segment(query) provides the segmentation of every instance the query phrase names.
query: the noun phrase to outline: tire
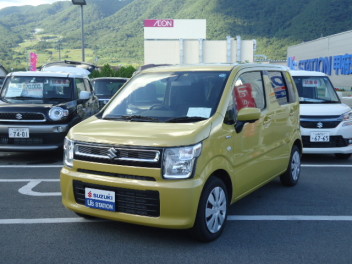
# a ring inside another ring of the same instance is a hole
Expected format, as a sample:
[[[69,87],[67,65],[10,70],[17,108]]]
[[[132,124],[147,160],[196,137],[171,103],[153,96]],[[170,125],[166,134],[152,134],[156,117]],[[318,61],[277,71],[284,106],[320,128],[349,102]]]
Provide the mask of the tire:
[[[337,159],[341,159],[346,160],[350,158],[352,154],[346,154],[336,153],[335,156]]]
[[[286,171],[280,176],[280,180],[283,185],[286,186],[293,186],[297,184],[300,176],[301,166],[301,153],[298,147],[294,145],[291,151],[291,154],[288,167]]]
[[[221,234],[225,226],[227,218],[228,210],[228,205],[229,201],[226,187],[223,181],[216,177],[211,177],[208,181],[203,190],[198,207],[197,215],[195,224],[192,230],[192,235],[198,240],[204,242],[209,242],[214,240],[218,238]]]

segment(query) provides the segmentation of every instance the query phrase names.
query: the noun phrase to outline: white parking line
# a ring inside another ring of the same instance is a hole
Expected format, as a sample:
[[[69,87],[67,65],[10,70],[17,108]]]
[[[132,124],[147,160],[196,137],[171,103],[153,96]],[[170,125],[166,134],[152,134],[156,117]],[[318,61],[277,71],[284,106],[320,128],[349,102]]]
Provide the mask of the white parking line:
[[[63,165],[0,165],[0,168],[59,168],[63,167]]]
[[[352,222],[352,216],[320,216],[298,215],[239,215],[229,215],[227,220],[230,221],[329,221],[333,222],[335,221],[339,221]],[[45,224],[68,223],[93,222],[109,221],[110,220],[98,219],[89,219],[81,218],[75,217],[77,218],[48,218],[26,219],[0,219],[0,224],[6,225],[15,224]]]
[[[32,189],[38,185],[42,182],[58,182],[61,180],[57,179],[0,179],[0,183],[3,182],[9,183],[10,182],[28,182],[28,183],[19,189],[18,192],[24,195],[35,196],[39,196],[43,197],[48,196],[61,196],[61,192],[43,192],[33,191]]]
[[[84,218],[80,218],[76,217],[77,218],[47,218],[27,219],[0,219],[0,224],[47,224],[64,223],[68,223],[87,222],[92,222],[103,221],[99,219],[95,219],[89,220]]]
[[[228,218],[229,221],[352,221],[352,216],[320,216],[300,215],[229,215]]]
[[[0,168],[40,168],[61,168],[64,166],[62,165],[0,165]],[[348,167],[352,167],[352,164],[312,164],[303,164],[300,166],[305,167],[342,167],[340,168]]]
[[[61,196],[61,192],[41,192],[33,191],[32,189],[42,182],[41,180],[31,180],[30,182],[18,190],[21,194],[32,196]]]
[[[352,167],[352,165],[344,164],[323,164],[325,165],[319,164],[302,164],[301,167],[338,167],[345,168]]]

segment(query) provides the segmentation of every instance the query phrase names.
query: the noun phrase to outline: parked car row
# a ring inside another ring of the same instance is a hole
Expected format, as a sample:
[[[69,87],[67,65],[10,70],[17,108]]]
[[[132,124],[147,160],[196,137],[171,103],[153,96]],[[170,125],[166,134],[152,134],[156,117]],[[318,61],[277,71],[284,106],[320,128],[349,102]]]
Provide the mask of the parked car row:
[[[91,81],[88,76],[93,65],[70,62],[67,64],[46,64],[40,72],[14,72],[7,75],[0,93],[0,151],[56,150],[64,146],[64,165],[61,171],[62,202],[66,207],[83,217],[96,217],[162,228],[190,229],[195,237],[202,241],[212,241],[220,236],[225,226],[229,206],[278,176],[284,186],[295,186],[300,178],[301,155],[305,153],[331,153],[346,160],[352,153],[352,110],[341,102],[328,77],[320,73],[297,71],[290,71],[287,67],[261,64],[171,66],[151,67],[139,71],[130,80],[123,78],[98,78]]]

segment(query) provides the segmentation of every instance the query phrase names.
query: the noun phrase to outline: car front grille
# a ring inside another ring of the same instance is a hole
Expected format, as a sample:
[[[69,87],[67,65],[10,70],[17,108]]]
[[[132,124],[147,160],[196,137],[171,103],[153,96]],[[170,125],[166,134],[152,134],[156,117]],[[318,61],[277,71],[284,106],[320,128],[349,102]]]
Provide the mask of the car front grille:
[[[348,140],[343,138],[342,136],[330,136],[330,141],[328,142],[310,142],[310,136],[302,136],[303,146],[306,148],[324,148],[341,147],[345,147],[349,145]]]
[[[116,212],[120,212],[129,214],[145,216],[154,217],[160,217],[160,199],[158,191],[140,190],[127,189],[121,188],[104,186],[93,184],[86,183],[79,181],[74,180],[73,183],[74,195],[75,199],[78,204],[85,205],[85,188],[92,188],[100,190],[113,191],[115,192]]]
[[[338,126],[341,122],[342,121],[301,121],[300,123],[301,127],[306,128],[334,128]]]
[[[9,138],[4,136],[0,136],[0,144],[5,145],[36,145],[43,144],[43,138]]]
[[[44,114],[43,113],[39,113],[21,112],[8,112],[10,113],[2,112],[4,113],[0,113],[0,121],[3,122],[46,122],[46,118]]]
[[[9,138],[8,134],[4,133],[0,134],[0,145],[16,145],[20,146],[24,145],[27,146],[34,145],[32,146],[43,145],[62,145],[64,141],[64,134],[52,134],[50,133],[46,134],[42,133],[42,134],[37,133],[29,136],[31,137],[29,138]]]
[[[316,128],[320,129],[327,128],[334,128],[338,126],[341,122],[342,120],[340,116],[318,116],[320,117],[314,116],[300,116],[300,123],[301,127],[306,128]]]
[[[130,166],[146,167],[157,168],[161,168],[161,159],[162,149],[135,148],[108,145],[98,144],[89,144],[80,142],[75,144],[74,159],[79,160],[93,162],[111,164]]]

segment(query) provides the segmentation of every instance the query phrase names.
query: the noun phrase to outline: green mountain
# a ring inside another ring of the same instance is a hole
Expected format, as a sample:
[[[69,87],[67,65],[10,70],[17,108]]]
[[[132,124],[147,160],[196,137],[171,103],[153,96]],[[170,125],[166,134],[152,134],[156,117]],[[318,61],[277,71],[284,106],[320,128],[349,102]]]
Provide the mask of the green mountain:
[[[229,35],[234,37],[239,35],[244,39],[256,39],[258,44],[257,54],[264,54],[271,59],[286,59],[287,46],[344,31],[351,30],[350,18],[352,11],[352,1],[348,0],[233,0],[86,0],[87,4],[84,8],[85,41],[86,45],[86,60],[91,62],[117,64],[143,64],[143,19],[207,19],[207,39],[225,39]],[[58,60],[58,52],[62,59],[68,59],[81,60],[81,14],[79,6],[75,6],[70,2],[57,2],[51,5],[11,7],[0,10],[0,62],[7,67],[18,67],[25,64],[30,51],[40,53],[40,64],[54,60]]]

